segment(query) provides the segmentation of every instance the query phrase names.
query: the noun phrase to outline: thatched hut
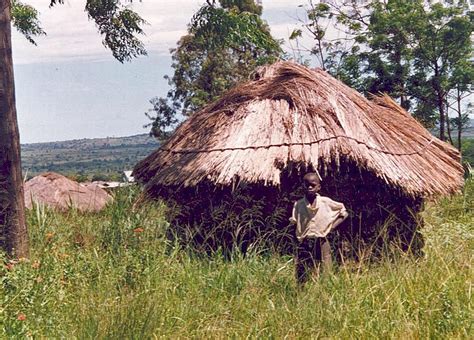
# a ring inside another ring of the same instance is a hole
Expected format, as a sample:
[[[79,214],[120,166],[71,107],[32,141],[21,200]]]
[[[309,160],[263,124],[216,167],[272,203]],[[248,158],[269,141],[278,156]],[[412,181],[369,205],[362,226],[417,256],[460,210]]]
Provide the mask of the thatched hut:
[[[96,212],[105,208],[106,204],[110,202],[112,198],[108,193],[97,185],[89,184],[82,184],[72,180],[60,174],[52,172],[46,172],[34,177],[25,183],[25,205],[29,210],[36,204],[44,205],[50,208],[64,211],[70,208],[75,208],[83,212]]]
[[[346,237],[360,236],[366,240],[376,240],[382,225],[402,236],[406,245],[410,243],[419,222],[418,216],[424,200],[458,192],[463,185],[462,170],[459,153],[452,147],[433,136],[403,109],[387,96],[379,96],[370,100],[320,69],[311,69],[289,62],[278,62],[256,72],[254,79],[229,91],[219,100],[196,113],[181,125],[167,142],[135,167],[134,177],[144,185],[144,192],[151,197],[164,197],[185,207],[175,219],[176,227],[202,224],[204,229],[211,229],[220,231],[219,238],[210,238],[218,243],[229,237],[242,234],[243,225],[252,224],[244,233],[247,240],[257,224],[259,229],[280,232],[287,220],[292,200],[297,199],[301,173],[310,170],[316,171],[322,176],[322,192],[344,203],[351,211],[351,218],[341,227],[339,235]],[[190,227],[185,232],[202,241],[202,232]]]

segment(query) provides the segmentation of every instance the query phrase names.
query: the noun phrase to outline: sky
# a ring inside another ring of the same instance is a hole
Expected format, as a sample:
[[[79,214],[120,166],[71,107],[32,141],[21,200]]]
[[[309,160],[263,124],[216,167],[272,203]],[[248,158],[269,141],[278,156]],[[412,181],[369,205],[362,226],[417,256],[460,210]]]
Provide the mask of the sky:
[[[149,55],[135,59],[129,63],[121,64],[113,58],[110,51],[105,48],[93,22],[89,21],[84,10],[85,0],[65,0],[65,4],[52,8],[48,7],[50,0],[23,0],[39,10],[42,27],[47,32],[47,36],[36,38],[38,46],[31,45],[19,32],[12,31],[16,97],[21,143],[32,143],[87,138],[127,136],[149,132],[149,128],[143,127],[151,121],[144,115],[151,107],[149,100],[156,96],[165,96],[169,88],[164,76],[172,74],[170,48],[174,47],[181,36],[185,34],[187,25],[205,0],[145,0],[133,2],[133,8],[150,24],[145,27],[146,36],[142,37]],[[304,20],[304,11],[299,5],[307,4],[308,0],[263,0],[263,17],[268,23],[275,38],[284,39],[284,49],[292,56],[292,47],[288,42],[289,36],[300,20]],[[300,46],[309,48],[312,44],[309,37],[304,37]],[[331,28],[328,33],[334,37],[340,33]]]
[[[179,38],[186,32],[186,25],[205,0],[145,0],[133,3],[133,8],[148,22],[143,39],[148,52],[148,57],[141,57],[129,63],[121,64],[112,57],[110,51],[105,49],[93,22],[88,21],[84,8],[85,0],[66,0],[64,5],[48,8],[49,0],[24,0],[39,11],[41,24],[48,36],[37,38],[38,46],[32,45],[20,34],[13,30],[13,52],[17,106],[21,143],[30,143],[100,137],[117,137],[149,132],[149,128],[143,128],[149,121],[144,113],[151,107],[149,100],[155,96],[164,96],[169,88],[164,76],[172,73],[169,49],[174,47]],[[287,39],[303,12],[298,6],[305,0],[263,0],[264,17],[270,25],[272,33],[276,38]],[[286,43],[286,50],[291,49]]]

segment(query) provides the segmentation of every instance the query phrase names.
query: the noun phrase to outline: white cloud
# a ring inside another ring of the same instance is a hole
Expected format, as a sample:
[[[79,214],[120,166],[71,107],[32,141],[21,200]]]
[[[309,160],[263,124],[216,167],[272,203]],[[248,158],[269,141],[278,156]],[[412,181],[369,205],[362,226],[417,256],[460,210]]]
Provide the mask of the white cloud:
[[[33,6],[40,11],[40,20],[48,36],[37,38],[38,46],[34,46],[29,43],[17,32],[13,32],[14,59],[16,64],[25,64],[58,61],[93,60],[113,60],[110,51],[106,50],[102,44],[102,40],[96,30],[94,23],[88,20],[86,13],[84,12],[85,0],[69,0],[63,5],[58,5],[53,8],[48,8],[49,0],[25,0],[25,2]],[[133,8],[150,24],[144,28],[146,35],[143,40],[150,55],[169,55],[169,49],[175,46],[177,41],[186,32],[186,27],[193,15],[205,1],[203,0],[145,0],[141,2],[133,2]],[[273,34],[278,38],[287,39],[289,29],[294,26],[296,9],[299,3],[305,1],[283,0],[264,0],[264,17],[269,21]]]
[[[22,64],[56,61],[69,61],[78,59],[111,60],[111,55],[102,44],[102,39],[98,33],[93,22],[89,21],[84,11],[85,1],[69,1],[62,5],[58,5],[53,8],[48,7],[49,0],[30,0],[26,2],[40,11],[40,21],[48,36],[37,38],[38,46],[34,46],[29,43],[17,32],[13,32],[13,42],[15,63]],[[142,38],[150,52],[162,54],[168,52],[169,48],[173,47],[180,36],[185,32],[186,26],[198,5],[199,1],[187,1],[183,0],[173,1],[155,1],[147,0],[143,2],[134,2],[133,7],[150,25],[145,26],[146,35]]]

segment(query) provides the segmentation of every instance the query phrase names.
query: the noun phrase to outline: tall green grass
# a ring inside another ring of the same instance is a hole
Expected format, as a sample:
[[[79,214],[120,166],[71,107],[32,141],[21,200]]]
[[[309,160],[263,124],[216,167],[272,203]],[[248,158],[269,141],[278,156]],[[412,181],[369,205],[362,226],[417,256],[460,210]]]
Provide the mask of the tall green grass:
[[[473,338],[472,275],[474,216],[474,182],[466,186],[464,195],[430,205],[425,212],[425,257],[413,258],[400,253],[375,262],[346,262],[310,282],[299,290],[294,281],[294,265],[291,257],[254,251],[244,256],[235,251],[230,259],[218,253],[205,258],[169,242],[166,237],[167,223],[164,219],[165,206],[158,204],[132,209],[135,192],[126,190],[118,193],[115,202],[100,214],[82,214],[73,210],[66,213],[56,213],[37,206],[28,216],[32,250],[30,259],[12,263],[3,258],[4,265],[0,268],[0,337],[65,338],[124,338],[187,337],[362,338]]]

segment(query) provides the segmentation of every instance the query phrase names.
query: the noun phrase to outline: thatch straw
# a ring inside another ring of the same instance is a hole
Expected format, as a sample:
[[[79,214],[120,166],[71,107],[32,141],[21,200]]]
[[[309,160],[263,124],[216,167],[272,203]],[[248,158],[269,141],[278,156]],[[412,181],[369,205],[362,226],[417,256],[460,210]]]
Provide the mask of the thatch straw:
[[[84,185],[67,178],[65,176],[52,172],[48,172],[38,175],[25,183],[25,203],[27,208],[31,209],[35,203],[47,206],[54,209],[62,210],[66,210],[73,207],[83,212],[101,211],[112,198],[107,192],[98,186],[92,184]]]
[[[291,163],[301,163],[324,172],[336,170],[341,161],[349,160],[360,168],[372,172],[389,186],[395,188],[412,197],[430,197],[458,192],[463,183],[460,156],[456,149],[432,136],[424,127],[387,96],[376,97],[371,101],[320,69],[313,70],[290,62],[278,62],[257,72],[254,79],[231,90],[219,100],[196,113],[179,127],[171,138],[158,150],[153,153],[135,167],[134,175],[140,182],[145,183],[148,192],[162,186],[194,186],[204,181],[210,181],[218,185],[232,185],[236,180],[279,186],[282,170]],[[336,169],[328,169],[335,165]]]

